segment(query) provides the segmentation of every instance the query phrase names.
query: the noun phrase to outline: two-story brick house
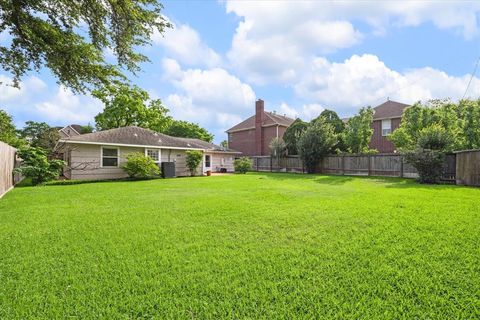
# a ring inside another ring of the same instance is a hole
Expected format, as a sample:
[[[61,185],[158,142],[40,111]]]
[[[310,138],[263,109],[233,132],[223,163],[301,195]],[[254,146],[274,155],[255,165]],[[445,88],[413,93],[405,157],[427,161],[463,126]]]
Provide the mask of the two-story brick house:
[[[269,144],[273,138],[277,137],[282,138],[286,130],[294,120],[284,115],[280,115],[273,112],[264,112],[264,101],[260,99],[255,102],[255,115],[252,116],[236,125],[226,131],[228,135],[228,142],[229,148],[242,152],[243,155],[248,156],[255,156],[270,155]]]
[[[374,108],[373,123],[372,122],[373,134],[370,143],[370,148],[378,150],[379,153],[393,153],[395,150],[395,146],[388,139],[388,135],[389,135],[400,126],[402,116],[404,111],[409,105],[390,100],[388,100]]]

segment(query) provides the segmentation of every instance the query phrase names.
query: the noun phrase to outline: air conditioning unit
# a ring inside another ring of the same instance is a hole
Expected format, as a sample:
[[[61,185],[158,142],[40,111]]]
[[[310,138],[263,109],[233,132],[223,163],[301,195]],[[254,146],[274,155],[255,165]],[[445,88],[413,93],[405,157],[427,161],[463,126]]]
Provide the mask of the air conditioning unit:
[[[171,178],[176,176],[175,173],[175,162],[162,162],[161,165],[161,173],[163,178]]]

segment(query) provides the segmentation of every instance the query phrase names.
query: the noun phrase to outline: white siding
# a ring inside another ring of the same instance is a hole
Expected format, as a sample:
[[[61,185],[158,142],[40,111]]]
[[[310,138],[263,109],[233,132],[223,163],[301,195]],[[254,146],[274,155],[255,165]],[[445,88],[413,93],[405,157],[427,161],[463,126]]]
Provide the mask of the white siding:
[[[212,172],[216,172],[220,171],[220,168],[226,168],[228,173],[229,172],[233,172],[234,168],[233,163],[236,155],[224,153],[226,154],[220,153],[213,153],[212,156]],[[222,164],[222,160],[223,158],[223,162]]]

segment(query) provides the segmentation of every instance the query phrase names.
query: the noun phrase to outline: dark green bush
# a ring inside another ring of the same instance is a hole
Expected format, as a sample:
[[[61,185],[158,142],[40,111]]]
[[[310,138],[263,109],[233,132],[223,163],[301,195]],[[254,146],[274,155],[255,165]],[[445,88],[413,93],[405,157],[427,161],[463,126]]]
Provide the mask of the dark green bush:
[[[186,151],[186,163],[192,176],[194,176],[197,170],[197,169],[201,162],[203,157],[203,153],[201,151],[193,150],[188,150],[190,151]]]
[[[65,164],[65,162],[61,160],[49,160],[46,151],[39,147],[23,147],[18,150],[17,155],[22,159],[22,163],[20,167],[14,170],[15,173],[19,173],[25,177],[30,178],[33,185],[37,185],[42,184],[48,181],[53,180],[59,177],[62,168]]]

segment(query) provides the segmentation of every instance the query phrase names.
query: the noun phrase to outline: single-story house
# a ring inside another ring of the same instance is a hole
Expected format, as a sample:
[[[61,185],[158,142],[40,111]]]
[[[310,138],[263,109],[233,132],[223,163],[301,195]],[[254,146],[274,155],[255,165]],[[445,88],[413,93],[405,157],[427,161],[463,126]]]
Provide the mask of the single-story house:
[[[130,126],[91,133],[64,137],[59,140],[56,148],[59,153],[63,154],[63,158],[67,165],[63,172],[67,179],[112,179],[123,178],[127,176],[121,165],[126,162],[127,155],[136,152],[140,152],[152,158],[159,166],[163,162],[175,162],[175,176],[186,176],[191,175],[186,165],[186,150],[197,150],[203,152],[203,160],[198,169],[198,174],[204,174],[208,171],[223,171],[232,172],[234,159],[241,153],[228,149],[197,139],[173,137],[135,126]]]

